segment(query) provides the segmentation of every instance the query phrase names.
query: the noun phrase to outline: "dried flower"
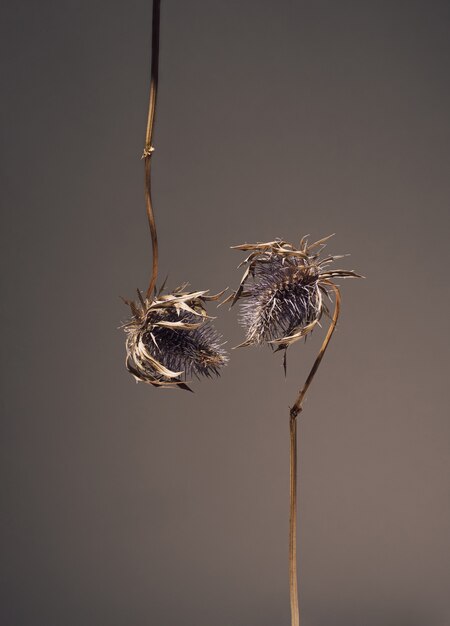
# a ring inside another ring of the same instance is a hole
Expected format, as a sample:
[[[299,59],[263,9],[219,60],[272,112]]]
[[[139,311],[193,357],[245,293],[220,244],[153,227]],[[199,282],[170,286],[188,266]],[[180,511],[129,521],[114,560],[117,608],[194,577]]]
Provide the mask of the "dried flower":
[[[238,266],[247,265],[239,287],[232,297],[232,305],[242,299],[240,321],[246,330],[246,340],[238,347],[267,343],[279,350],[286,349],[294,342],[310,333],[319,322],[324,312],[329,313],[323,298],[329,298],[329,289],[332,279],[336,277],[359,277],[355,272],[340,269],[332,270],[327,267],[339,256],[327,256],[321,260],[320,255],[329,236],[309,245],[306,237],[301,240],[299,249],[280,239],[268,243],[246,244],[232,247],[239,250],[250,251],[250,255]]]
[[[299,626],[300,620],[298,601],[297,558],[297,417],[302,410],[305,397],[324,356],[339,319],[341,300],[339,287],[334,283],[333,278],[361,277],[353,271],[328,268],[338,256],[320,257],[329,236],[311,244],[303,237],[297,250],[292,244],[279,239],[268,243],[246,244],[233,247],[251,253],[240,265],[247,266],[238,288],[227,300],[231,300],[233,305],[241,299],[240,323],[246,328],[246,339],[241,346],[267,343],[276,350],[284,350],[284,369],[286,373],[286,351],[291,344],[312,332],[324,313],[330,318],[330,324],[324,340],[312,367],[289,412],[290,444],[290,505],[289,528],[289,580],[292,626]],[[324,301],[330,299],[334,294],[334,310],[331,316]]]
[[[159,387],[176,387],[191,391],[186,383],[187,377],[194,377],[218,375],[221,367],[228,361],[220,335],[212,325],[205,308],[205,302],[219,299],[222,293],[209,297],[207,291],[185,292],[186,283],[170,294],[155,296],[153,300],[145,299],[138,290],[139,302],[126,301],[132,312],[132,318],[123,325],[127,334],[126,347],[127,352],[126,365],[128,370],[136,379]]]

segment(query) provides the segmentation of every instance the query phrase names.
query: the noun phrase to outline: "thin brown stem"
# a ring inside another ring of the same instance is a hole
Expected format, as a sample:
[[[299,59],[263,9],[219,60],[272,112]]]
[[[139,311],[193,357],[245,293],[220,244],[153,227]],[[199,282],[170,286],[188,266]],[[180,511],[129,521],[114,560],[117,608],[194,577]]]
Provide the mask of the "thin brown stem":
[[[335,284],[330,281],[322,281],[331,287],[335,294],[335,307],[329,329],[316,359],[303,387],[299,393],[295,403],[290,411],[290,415],[295,418],[302,410],[302,405],[306,394],[310,386],[319,367],[334,331],[336,327],[340,312],[341,298],[339,289]]]
[[[290,510],[289,533],[289,573],[290,589],[291,623],[292,626],[299,626],[298,586],[297,575],[297,421],[295,417],[290,417]]]
[[[335,307],[331,323],[319,352],[303,387],[300,391],[295,403],[290,411],[290,511],[289,534],[289,570],[290,592],[291,616],[291,626],[300,626],[300,619],[298,597],[297,562],[297,416],[302,410],[303,401],[321,362],[337,324],[340,312],[341,298],[339,288],[330,281],[323,281],[332,288],[335,294]]]
[[[145,163],[145,189],[146,209],[148,221],[150,229],[152,244],[152,273],[149,285],[146,294],[147,298],[150,298],[155,289],[158,273],[158,246],[156,226],[152,202],[151,189],[151,159],[154,149],[152,143],[155,117],[158,82],[159,50],[160,8],[160,0],[153,0],[152,23],[152,45],[151,74],[149,104],[144,153],[142,157]]]

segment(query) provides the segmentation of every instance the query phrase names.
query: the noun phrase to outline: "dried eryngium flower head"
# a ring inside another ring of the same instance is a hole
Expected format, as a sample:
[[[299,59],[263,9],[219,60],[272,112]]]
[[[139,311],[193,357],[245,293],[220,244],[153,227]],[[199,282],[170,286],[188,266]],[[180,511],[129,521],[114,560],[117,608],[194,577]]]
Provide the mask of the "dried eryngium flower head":
[[[223,292],[213,296],[206,291],[186,292],[187,283],[170,294],[161,295],[161,291],[153,300],[145,299],[138,290],[139,302],[125,301],[131,308],[132,318],[123,325],[127,334],[126,347],[127,352],[126,365],[128,370],[137,380],[159,387],[176,387],[191,391],[185,380],[190,377],[219,375],[221,367],[228,361],[220,335],[213,326],[206,312],[205,302],[219,299]]]
[[[360,277],[355,272],[337,269],[333,270],[328,267],[333,261],[341,256],[328,256],[321,259],[320,255],[329,236],[316,242],[309,244],[306,238],[302,239],[298,249],[291,244],[280,239],[267,243],[247,244],[232,247],[239,250],[249,251],[250,255],[239,265],[247,265],[239,287],[232,297],[232,307],[238,300],[242,300],[241,307],[240,321],[246,330],[246,339],[239,347],[267,343],[279,350],[286,349],[294,342],[310,333],[319,322],[324,312],[329,313],[323,298],[329,298],[328,291],[335,277]]]

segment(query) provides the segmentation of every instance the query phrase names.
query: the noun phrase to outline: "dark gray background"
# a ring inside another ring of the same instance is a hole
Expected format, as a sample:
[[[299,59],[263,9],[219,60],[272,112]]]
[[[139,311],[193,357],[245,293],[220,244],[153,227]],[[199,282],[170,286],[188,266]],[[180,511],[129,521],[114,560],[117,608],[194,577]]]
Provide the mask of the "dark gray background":
[[[291,349],[287,379],[282,378],[281,359],[264,349],[234,351],[221,380],[195,384],[195,394],[157,390],[134,382],[124,369],[124,335],[118,327],[128,314],[118,295],[131,296],[149,282],[150,244],[144,209],[142,153],[149,81],[151,1],[11,1],[3,13],[1,105],[3,159],[1,179],[3,261],[1,474],[2,502],[2,566],[0,622],[8,626],[278,626],[289,624],[287,553],[288,477],[288,409],[320,346],[320,333]],[[159,94],[154,163],[154,195],[161,248],[161,278],[168,272],[170,288],[188,279],[194,289],[232,287],[238,283],[240,254],[229,245],[281,236],[294,241],[309,232],[315,239],[336,231],[328,251],[353,255],[339,264],[363,272],[368,280],[343,284],[343,317],[301,415],[299,558],[303,626],[447,626],[450,622],[448,527],[450,522],[448,380],[449,37],[450,3],[435,1],[279,1],[163,0]],[[243,340],[234,312],[221,308],[217,324],[232,346]]]

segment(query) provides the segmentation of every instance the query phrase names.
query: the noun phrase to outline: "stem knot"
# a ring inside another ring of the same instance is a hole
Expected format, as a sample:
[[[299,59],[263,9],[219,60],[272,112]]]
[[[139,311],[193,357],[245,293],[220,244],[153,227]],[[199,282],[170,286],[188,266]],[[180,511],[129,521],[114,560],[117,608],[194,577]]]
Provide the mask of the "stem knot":
[[[147,145],[145,147],[141,158],[144,159],[151,156],[155,149],[152,145]]]
[[[296,405],[294,405],[290,410],[290,416],[292,420],[295,420],[300,412],[302,411],[302,407],[301,406],[299,407]]]

